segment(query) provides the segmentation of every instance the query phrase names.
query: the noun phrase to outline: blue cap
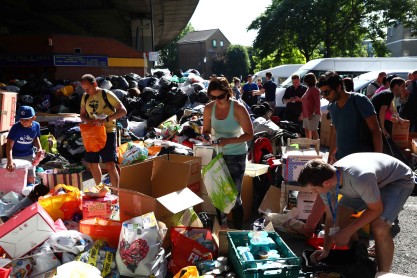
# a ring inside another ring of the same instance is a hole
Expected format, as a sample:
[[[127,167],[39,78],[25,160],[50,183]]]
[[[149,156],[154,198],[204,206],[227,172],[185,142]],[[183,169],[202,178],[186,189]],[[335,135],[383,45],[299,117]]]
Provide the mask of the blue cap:
[[[16,117],[20,120],[21,119],[29,119],[34,117],[35,116],[35,112],[33,108],[30,106],[21,106],[18,110]]]

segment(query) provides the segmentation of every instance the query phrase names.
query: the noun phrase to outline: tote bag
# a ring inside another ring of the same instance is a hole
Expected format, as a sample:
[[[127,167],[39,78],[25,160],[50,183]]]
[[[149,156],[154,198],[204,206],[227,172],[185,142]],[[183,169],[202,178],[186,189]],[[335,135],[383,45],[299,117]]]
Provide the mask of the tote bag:
[[[105,146],[107,139],[106,129],[104,125],[97,126],[89,124],[80,124],[80,130],[84,145],[87,152],[97,152],[103,149]]]
[[[224,213],[228,214],[235,205],[238,193],[237,189],[231,176],[224,159],[222,153],[220,153],[208,164],[203,168],[203,180],[206,187],[207,192],[212,203],[215,207]]]

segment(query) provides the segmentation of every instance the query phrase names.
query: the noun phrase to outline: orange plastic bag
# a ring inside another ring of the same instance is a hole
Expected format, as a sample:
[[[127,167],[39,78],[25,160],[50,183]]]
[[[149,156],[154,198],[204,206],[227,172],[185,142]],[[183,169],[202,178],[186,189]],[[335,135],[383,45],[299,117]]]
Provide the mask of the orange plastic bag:
[[[180,270],[174,277],[175,278],[196,278],[200,277],[196,266],[187,266]]]
[[[81,134],[85,148],[87,152],[97,152],[103,149],[105,146],[107,138],[106,129],[104,125],[97,126],[89,124],[80,124],[80,128]]]
[[[50,193],[45,196],[39,198],[38,202],[52,218],[55,221],[59,219],[66,220],[72,220],[75,213],[81,213],[81,194],[78,188],[62,184],[58,184],[55,188],[50,191]],[[67,193],[59,195],[49,196],[54,194],[52,192],[58,192],[62,187]]]

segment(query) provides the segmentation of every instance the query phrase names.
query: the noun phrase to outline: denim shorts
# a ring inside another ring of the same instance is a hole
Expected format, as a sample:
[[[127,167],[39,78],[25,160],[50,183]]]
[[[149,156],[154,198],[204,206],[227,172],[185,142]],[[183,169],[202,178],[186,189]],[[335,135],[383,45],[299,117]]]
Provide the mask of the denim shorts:
[[[117,157],[116,150],[117,146],[116,141],[116,134],[117,133],[113,132],[111,133],[107,133],[107,138],[106,143],[104,148],[98,152],[86,152],[85,157],[85,161],[89,163],[99,163],[100,161],[100,156],[101,158],[101,162],[105,163],[110,162],[117,162]]]
[[[235,207],[241,206],[242,205],[241,194],[242,183],[245,170],[246,162],[246,154],[241,154],[243,155],[225,155],[223,156],[226,164],[233,180],[238,191],[238,194],[236,202]]]
[[[410,177],[409,179],[403,179],[399,180],[387,185],[380,190],[380,195],[382,200],[383,206],[383,211],[380,218],[386,222],[391,225],[395,220],[403,208],[403,207],[414,188],[414,177]],[[361,211],[367,208],[366,203],[362,199],[356,198],[350,198],[343,196],[340,201],[340,205],[354,209],[356,211]]]

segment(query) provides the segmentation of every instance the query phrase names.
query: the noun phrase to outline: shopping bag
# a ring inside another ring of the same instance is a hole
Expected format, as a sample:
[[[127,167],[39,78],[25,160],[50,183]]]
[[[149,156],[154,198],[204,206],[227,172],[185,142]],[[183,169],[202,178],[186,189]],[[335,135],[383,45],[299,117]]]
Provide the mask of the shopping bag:
[[[57,141],[53,134],[48,134],[46,135],[41,135],[40,138],[41,145],[42,149],[49,153],[56,154],[58,153],[57,146]]]
[[[80,208],[81,204],[81,194],[78,188],[62,184],[58,184],[50,193],[44,196],[39,198],[38,202],[52,218],[55,221],[59,219],[66,220],[73,220],[73,216],[77,213],[82,213]],[[58,192],[66,192],[63,194]]]
[[[104,148],[107,138],[106,129],[104,125],[99,125],[99,126],[88,124],[80,124],[80,130],[84,146],[87,152],[97,152]]]
[[[153,213],[133,218],[127,221],[123,222],[119,240],[119,244],[116,254],[116,262],[120,275],[131,277],[146,276],[153,275],[153,277],[162,278],[166,277],[166,273],[167,263],[165,257],[165,252],[162,246],[163,236],[166,231],[160,230],[153,214]]]
[[[174,277],[175,278],[196,278],[200,277],[196,266],[187,266],[179,271]]]
[[[210,163],[203,167],[203,180],[207,190],[207,192],[212,203],[215,207],[224,213],[228,214],[235,205],[238,193],[238,192],[226,164],[222,153],[219,153]]]
[[[213,238],[210,230],[205,228],[185,227],[173,227],[170,231],[170,236],[172,247],[171,255],[172,255],[168,268],[171,273],[174,274],[178,273],[181,269],[187,266],[194,265],[195,262],[199,260],[205,260],[217,257],[218,248]]]

